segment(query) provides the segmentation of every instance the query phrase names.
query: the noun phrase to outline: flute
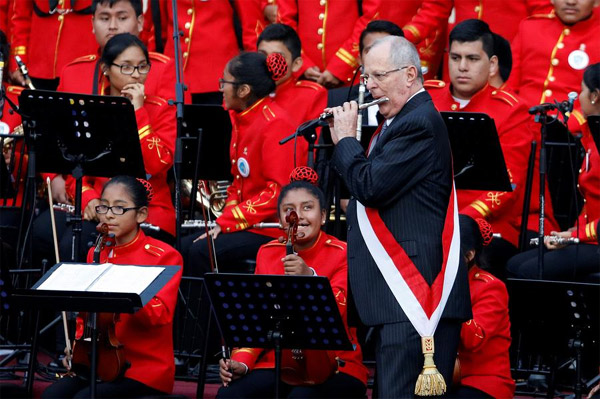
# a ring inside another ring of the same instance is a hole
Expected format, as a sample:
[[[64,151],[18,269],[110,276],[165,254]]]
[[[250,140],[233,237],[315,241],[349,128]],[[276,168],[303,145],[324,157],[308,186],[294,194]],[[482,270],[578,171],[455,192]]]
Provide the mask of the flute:
[[[548,239],[549,243],[552,243],[557,245],[561,245],[578,244],[579,242],[579,238],[573,237],[569,237],[549,236],[545,236],[545,239]],[[531,239],[530,240],[530,245],[538,246],[539,242],[539,238],[533,238]]]
[[[181,227],[185,229],[192,228],[202,228],[206,227],[206,222],[203,220],[185,220]],[[261,229],[264,228],[276,228],[280,229],[283,227],[279,223],[273,222],[261,222],[250,226],[253,228]],[[217,222],[211,221],[207,224],[209,228],[214,228]]]
[[[73,214],[75,210],[75,206],[68,204],[62,203],[58,203],[53,205],[53,210],[64,212],[69,214]],[[148,223],[141,223],[140,226],[142,228],[154,231],[161,231],[161,227]]]
[[[365,109],[374,105],[377,105],[383,102],[386,102],[390,100],[386,97],[383,97],[376,99],[373,101],[369,102],[359,105],[358,109],[361,110]],[[324,112],[319,116],[319,120],[323,121],[332,117],[333,117],[333,113],[331,112]]]

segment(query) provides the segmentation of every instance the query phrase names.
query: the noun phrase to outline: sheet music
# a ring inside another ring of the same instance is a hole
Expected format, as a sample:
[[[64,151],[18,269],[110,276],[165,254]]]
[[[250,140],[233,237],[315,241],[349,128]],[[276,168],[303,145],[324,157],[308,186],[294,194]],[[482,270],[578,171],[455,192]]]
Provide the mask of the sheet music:
[[[133,293],[140,295],[160,274],[165,269],[163,267],[121,265],[115,265],[110,263],[100,264],[74,264],[66,263],[57,268],[37,289],[42,290],[75,291],[103,292],[122,293]]]
[[[57,268],[37,289],[40,290],[54,290],[77,291],[86,291],[90,285],[104,273],[112,264],[107,263],[98,265],[84,264],[64,264]]]
[[[164,267],[136,266],[125,265],[115,265],[109,269],[96,281],[86,291],[96,292],[131,293],[141,294],[160,274],[164,269]]]

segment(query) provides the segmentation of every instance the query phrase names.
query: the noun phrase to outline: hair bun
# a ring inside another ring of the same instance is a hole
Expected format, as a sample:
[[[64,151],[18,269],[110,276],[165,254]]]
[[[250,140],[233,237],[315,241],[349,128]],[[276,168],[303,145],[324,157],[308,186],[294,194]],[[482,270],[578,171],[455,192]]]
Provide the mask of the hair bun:
[[[140,182],[144,187],[145,188],[147,197],[148,203],[150,203],[154,196],[154,191],[152,186],[150,182],[144,179],[139,178],[135,179]]]
[[[313,185],[317,185],[318,179],[318,175],[315,170],[309,167],[305,166],[301,166],[295,168],[290,175],[290,183],[296,181],[305,181]]]
[[[492,227],[489,222],[483,219],[477,217],[476,222],[478,223],[482,238],[482,244],[484,247],[489,245],[491,242],[493,238],[493,231]]]
[[[266,64],[269,71],[273,80],[277,81],[284,77],[288,69],[288,66],[284,58],[281,54],[277,53],[270,53],[266,58]]]

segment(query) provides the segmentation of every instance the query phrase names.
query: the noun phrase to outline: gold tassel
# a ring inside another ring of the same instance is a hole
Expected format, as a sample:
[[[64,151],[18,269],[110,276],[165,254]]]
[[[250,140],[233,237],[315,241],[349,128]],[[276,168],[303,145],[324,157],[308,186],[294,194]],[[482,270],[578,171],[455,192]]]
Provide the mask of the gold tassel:
[[[434,353],[434,337],[422,337],[422,349],[424,356],[424,364],[423,369],[417,379],[415,390],[415,395],[420,396],[438,396],[443,395],[446,391],[446,384],[442,374],[437,369],[434,363],[433,355]]]

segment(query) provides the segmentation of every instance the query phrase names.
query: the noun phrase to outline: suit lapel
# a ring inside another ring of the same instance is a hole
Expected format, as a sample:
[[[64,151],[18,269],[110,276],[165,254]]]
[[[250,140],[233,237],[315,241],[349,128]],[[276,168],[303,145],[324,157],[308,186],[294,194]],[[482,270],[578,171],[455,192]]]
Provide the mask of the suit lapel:
[[[394,132],[396,126],[402,122],[399,122],[411,112],[416,109],[424,103],[431,100],[430,95],[426,92],[421,92],[414,96],[401,110],[396,116],[393,120],[388,128],[381,137],[378,138],[378,142],[376,144],[376,148],[384,144],[386,140],[386,136],[389,136],[390,132]]]

